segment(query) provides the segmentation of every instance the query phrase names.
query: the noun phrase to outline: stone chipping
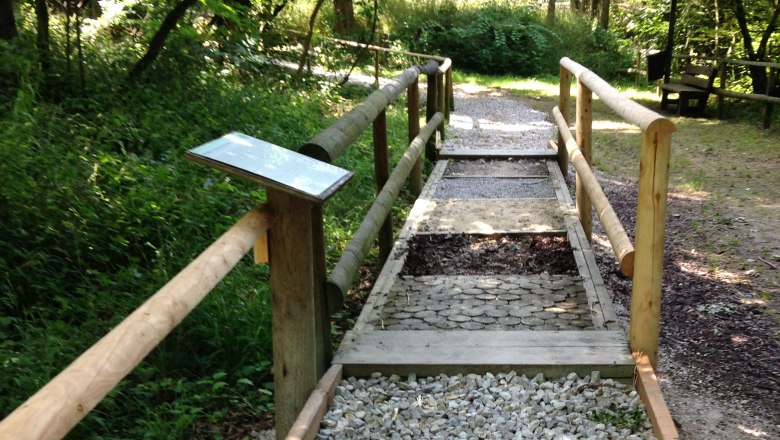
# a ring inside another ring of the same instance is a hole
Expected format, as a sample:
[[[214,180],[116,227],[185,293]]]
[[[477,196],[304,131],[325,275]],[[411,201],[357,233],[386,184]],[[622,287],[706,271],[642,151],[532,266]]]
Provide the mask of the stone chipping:
[[[535,198],[549,198],[554,199],[556,196],[549,178],[502,178],[480,177],[471,177],[467,178],[442,178],[433,195],[433,199],[512,199]]]
[[[475,374],[419,378],[412,373],[404,380],[398,375],[386,376],[376,373],[367,379],[347,378],[338,384],[331,408],[323,419],[317,438],[323,440],[368,439],[582,439],[654,439],[640,396],[629,387],[611,379],[602,379],[598,370],[582,377],[574,373],[548,381],[541,373],[532,378],[519,376],[513,372],[481,375]]]

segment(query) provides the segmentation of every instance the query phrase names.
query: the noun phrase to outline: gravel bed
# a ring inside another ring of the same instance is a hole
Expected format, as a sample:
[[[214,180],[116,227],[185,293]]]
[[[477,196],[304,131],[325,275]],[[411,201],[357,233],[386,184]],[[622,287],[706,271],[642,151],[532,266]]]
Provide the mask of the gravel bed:
[[[479,439],[654,439],[640,398],[634,390],[611,379],[602,380],[598,371],[580,378],[576,373],[554,380],[546,380],[542,374],[530,379],[511,372],[506,374],[464,375],[418,378],[412,373],[405,381],[396,375],[388,377],[375,373],[368,379],[347,378],[339,385],[329,411],[323,419],[318,439]]]
[[[469,178],[445,178],[441,180],[433,195],[433,199],[507,199],[530,198],[556,198],[555,193],[549,179],[545,178],[526,178],[528,179],[471,177]]]
[[[449,163],[445,171],[444,175],[449,177],[468,176],[475,176],[475,175],[488,177],[492,176],[507,177],[521,177],[525,175],[539,175],[543,176],[550,175],[545,160],[524,159],[522,160],[481,160],[468,160],[454,161]]]

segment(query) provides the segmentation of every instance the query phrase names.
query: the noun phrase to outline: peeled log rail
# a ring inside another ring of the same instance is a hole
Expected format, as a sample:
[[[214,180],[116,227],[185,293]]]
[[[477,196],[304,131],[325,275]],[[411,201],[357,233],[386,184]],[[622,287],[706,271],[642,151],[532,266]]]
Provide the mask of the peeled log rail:
[[[153,349],[163,340],[236,265],[270,226],[272,218],[265,206],[259,206],[250,211],[193,261],[124,320],[0,423],[0,439],[61,439],[87,414]]]
[[[780,104],[780,97],[776,97],[772,96],[757,94],[752,94],[736,92],[730,90],[726,90],[721,88],[715,88],[713,91],[714,94],[726,97],[741,99],[770,104]]]
[[[385,185],[366,215],[363,221],[331,273],[327,283],[327,294],[331,313],[337,311],[353,281],[355,276],[380,228],[391,209],[392,205],[412,168],[422,153],[427,140],[433,133],[438,125],[442,123],[444,116],[439,112],[434,115],[428,123],[415,138],[393,171]]]
[[[583,66],[564,56],[559,63],[584,84],[607,105],[613,110],[629,122],[639,127],[644,131],[648,129],[655,124],[662,123],[666,123],[667,119],[655,112],[623,96],[608,83],[602,79],[597,75]]]
[[[621,223],[599,184],[596,178],[572,136],[565,120],[558,107],[554,107],[553,112],[559,132],[565,143],[565,147],[583,186],[589,197],[603,225],[612,246],[614,254],[619,262],[621,270],[627,277],[632,277],[634,268],[634,248]],[[558,145],[559,149],[564,147]]]
[[[323,130],[316,136],[301,147],[298,151],[303,154],[325,162],[331,163],[343,153],[349,145],[357,139],[366,127],[373,122],[380,113],[415,81],[421,72],[434,64],[438,70],[438,64],[432,60],[426,67],[412,66],[385,86],[374,92],[363,102],[339,118],[334,124]]]

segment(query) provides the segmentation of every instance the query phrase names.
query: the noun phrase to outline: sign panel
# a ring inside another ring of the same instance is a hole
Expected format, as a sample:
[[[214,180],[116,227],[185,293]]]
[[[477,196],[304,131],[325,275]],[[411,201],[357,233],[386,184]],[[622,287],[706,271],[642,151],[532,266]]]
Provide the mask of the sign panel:
[[[190,159],[232,174],[236,174],[282,191],[293,193],[308,199],[321,202],[327,199],[353,176],[352,172],[238,132],[232,132],[186,152]]]

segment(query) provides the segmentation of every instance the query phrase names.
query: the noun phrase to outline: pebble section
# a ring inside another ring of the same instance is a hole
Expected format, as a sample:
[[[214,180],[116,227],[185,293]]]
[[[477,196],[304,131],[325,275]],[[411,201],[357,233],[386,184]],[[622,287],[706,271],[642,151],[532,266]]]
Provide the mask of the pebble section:
[[[329,411],[323,419],[317,439],[324,440],[369,439],[570,439],[577,438],[600,439],[654,439],[640,396],[627,386],[609,379],[602,380],[598,371],[582,377],[574,373],[548,382],[541,373],[530,379],[512,372],[505,374],[438,376],[418,379],[413,373],[404,381],[397,375],[385,377],[376,372],[368,379],[347,378],[338,386]]]
[[[433,194],[433,199],[511,199],[534,198],[549,198],[554,199],[556,196],[549,178],[503,178],[470,177],[466,178],[444,178],[440,181]]]
[[[376,330],[452,330],[456,329],[477,330],[594,330],[581,278],[562,275],[533,275],[525,276],[401,276],[391,289],[379,317],[372,322]]]

